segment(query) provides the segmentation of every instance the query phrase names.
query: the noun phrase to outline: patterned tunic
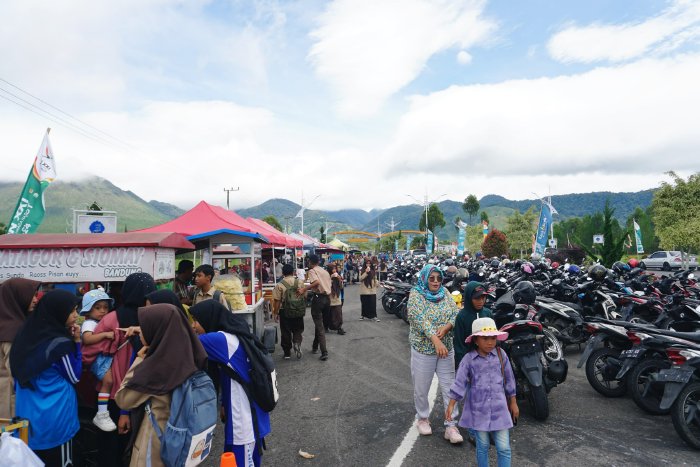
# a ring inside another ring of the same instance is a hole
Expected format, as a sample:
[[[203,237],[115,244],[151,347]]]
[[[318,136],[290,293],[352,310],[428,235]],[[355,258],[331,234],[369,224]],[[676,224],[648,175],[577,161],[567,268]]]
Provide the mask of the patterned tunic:
[[[449,293],[445,295],[444,299],[436,303],[429,301],[413,289],[410,293],[407,307],[410,327],[409,340],[412,348],[423,355],[436,355],[436,350],[430,338],[437,332],[438,328],[449,323],[454,326],[456,317],[459,311],[458,307]],[[449,352],[453,349],[453,332],[451,329],[442,340]]]

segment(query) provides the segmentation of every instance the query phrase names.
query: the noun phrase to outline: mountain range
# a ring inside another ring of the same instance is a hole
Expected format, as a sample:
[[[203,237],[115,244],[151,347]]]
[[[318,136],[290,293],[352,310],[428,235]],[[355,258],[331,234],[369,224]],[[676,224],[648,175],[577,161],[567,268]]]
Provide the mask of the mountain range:
[[[86,209],[94,201],[105,210],[117,211],[119,231],[139,229],[162,223],[183,213],[183,209],[171,204],[154,200],[146,201],[130,191],[123,190],[99,176],[75,182],[54,181],[48,189],[45,196],[47,208],[45,219],[38,231],[46,233],[71,231],[72,209]],[[356,230],[374,232],[389,232],[393,221],[395,230],[415,230],[424,211],[421,205],[411,204],[383,209],[364,210],[352,209],[322,211],[309,209],[304,212],[304,232],[317,237],[322,226],[330,232],[329,239],[335,231]],[[623,222],[638,207],[645,209],[651,204],[654,189],[630,193],[600,192],[552,196],[552,203],[559,214],[559,219],[582,216],[602,211],[607,198],[615,209],[615,216]],[[301,206],[289,200],[275,198],[253,207],[236,210],[241,216],[261,218],[273,215],[287,231],[300,231],[301,222],[296,216]],[[540,201],[536,199],[513,201],[497,195],[486,195],[480,201],[480,211],[486,212],[493,227],[501,229],[505,227],[505,219],[516,210],[523,212],[533,206],[538,209]],[[0,182],[0,222],[7,223],[23,186],[20,182]],[[441,238],[456,238],[456,229],[451,225],[456,217],[469,221],[459,201],[445,200],[437,203],[443,213],[447,226],[436,233]],[[480,220],[478,215],[471,221],[472,225]]]

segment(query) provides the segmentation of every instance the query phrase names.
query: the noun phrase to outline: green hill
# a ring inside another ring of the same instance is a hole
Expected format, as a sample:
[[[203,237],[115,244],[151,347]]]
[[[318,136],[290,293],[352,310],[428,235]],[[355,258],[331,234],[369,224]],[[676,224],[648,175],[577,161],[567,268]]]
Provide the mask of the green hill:
[[[175,206],[157,201],[149,203],[129,191],[122,190],[107,180],[97,177],[75,182],[54,181],[45,192],[46,215],[37,232],[42,233],[55,233],[72,232],[73,209],[85,209],[94,201],[105,210],[117,212],[119,232],[144,228],[162,223],[184,212]],[[0,183],[0,222],[7,224],[23,187],[23,183],[16,182],[12,183]]]

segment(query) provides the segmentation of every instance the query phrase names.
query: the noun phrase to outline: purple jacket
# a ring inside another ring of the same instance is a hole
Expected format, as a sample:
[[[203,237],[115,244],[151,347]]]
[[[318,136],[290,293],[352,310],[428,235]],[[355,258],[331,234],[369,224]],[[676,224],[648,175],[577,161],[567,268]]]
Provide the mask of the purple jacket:
[[[458,401],[465,400],[463,411],[459,422],[459,426],[480,431],[495,431],[512,428],[513,424],[508,408],[507,397],[516,396],[516,387],[513,372],[508,358],[505,352],[501,350],[505,366],[505,392],[504,388],[500,362],[495,349],[485,357],[480,356],[476,350],[469,352],[461,361],[453,384],[450,390],[450,398]]]

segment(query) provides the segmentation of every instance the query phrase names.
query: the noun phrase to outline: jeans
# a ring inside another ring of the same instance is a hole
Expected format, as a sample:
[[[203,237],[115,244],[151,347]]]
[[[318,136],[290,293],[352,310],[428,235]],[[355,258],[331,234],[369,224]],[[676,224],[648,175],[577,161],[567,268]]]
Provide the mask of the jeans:
[[[510,467],[511,463],[511,451],[509,439],[509,430],[501,430],[492,432],[480,431],[476,431],[476,454],[478,467],[489,467],[489,461],[488,456],[490,444],[489,434],[494,437],[495,446],[497,454],[497,463],[498,467]]]

